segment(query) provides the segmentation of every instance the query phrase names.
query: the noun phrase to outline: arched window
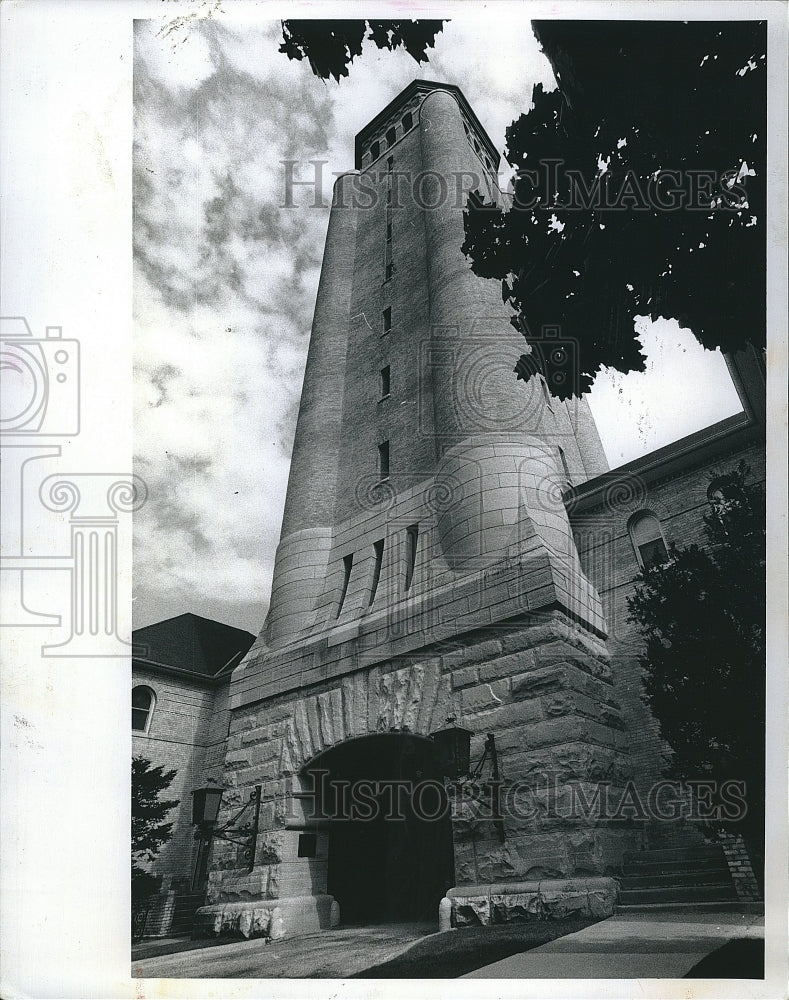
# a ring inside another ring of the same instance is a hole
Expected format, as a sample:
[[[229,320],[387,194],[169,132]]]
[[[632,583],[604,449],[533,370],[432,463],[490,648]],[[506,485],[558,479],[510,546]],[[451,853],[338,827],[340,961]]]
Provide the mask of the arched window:
[[[387,148],[391,148],[395,144],[396,140],[396,131],[395,126],[387,130],[386,134],[386,138]]]
[[[370,150],[371,159],[375,160],[379,157],[380,147],[378,140],[372,143]]]
[[[402,120],[403,130],[406,132],[412,128],[413,124],[413,117],[411,112],[406,112]]]
[[[155,693],[150,687],[143,685],[136,685],[132,691],[132,730],[144,733],[148,731],[156,699]]]
[[[631,517],[628,527],[631,539],[639,564],[643,568],[648,568],[666,562],[668,558],[667,549],[658,518],[652,512],[642,511]]]

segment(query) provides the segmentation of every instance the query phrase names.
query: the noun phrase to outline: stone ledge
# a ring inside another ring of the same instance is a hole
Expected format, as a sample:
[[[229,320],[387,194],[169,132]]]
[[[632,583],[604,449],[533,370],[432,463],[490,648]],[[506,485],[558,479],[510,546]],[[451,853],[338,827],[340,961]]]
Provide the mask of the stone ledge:
[[[451,912],[451,925],[455,927],[500,924],[509,922],[564,918],[570,916],[583,916],[602,918],[614,915],[620,885],[614,877],[601,876],[588,878],[557,879],[462,886],[447,890],[448,905],[442,901],[443,909]]]
[[[203,938],[223,936],[238,937],[247,939],[258,938],[274,940],[287,936],[311,933],[319,930],[337,926],[339,922],[339,908],[333,896],[323,894],[317,895],[288,897],[281,899],[221,903],[202,907],[196,913],[192,938]]]

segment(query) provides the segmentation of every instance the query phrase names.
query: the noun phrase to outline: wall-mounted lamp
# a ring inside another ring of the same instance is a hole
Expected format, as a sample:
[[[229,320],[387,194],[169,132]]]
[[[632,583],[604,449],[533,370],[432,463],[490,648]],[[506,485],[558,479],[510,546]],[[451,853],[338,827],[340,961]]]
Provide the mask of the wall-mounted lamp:
[[[502,843],[505,839],[504,825],[500,807],[500,777],[497,751],[494,733],[487,734],[483,756],[471,770],[470,747],[471,731],[459,726],[451,725],[431,735],[431,739],[439,746],[439,765],[443,774],[452,781],[462,780],[467,777],[475,781],[482,776],[484,765],[489,759],[491,766],[491,779],[483,784],[491,793],[491,810],[494,826]]]
[[[261,795],[261,786],[255,786],[250,793],[248,801],[223,827],[215,828],[223,794],[223,788],[209,785],[192,791],[192,825],[196,826],[195,838],[205,842],[214,839],[220,839],[239,845],[242,849],[240,853],[249,871],[253,869],[258,832]],[[240,823],[241,817],[249,811],[250,817],[246,822]]]

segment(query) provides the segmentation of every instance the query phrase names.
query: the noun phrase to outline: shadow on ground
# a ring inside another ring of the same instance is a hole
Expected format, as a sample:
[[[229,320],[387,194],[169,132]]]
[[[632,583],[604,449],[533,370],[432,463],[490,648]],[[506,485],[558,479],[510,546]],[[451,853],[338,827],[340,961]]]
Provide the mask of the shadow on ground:
[[[393,959],[358,972],[351,978],[396,979],[421,978],[455,978],[511,955],[524,952],[568,934],[572,934],[596,922],[592,919],[572,919],[483,927],[462,928],[433,935],[418,942]]]
[[[730,941],[709,954],[686,973],[684,978],[757,979],[764,979],[764,940],[744,938]]]

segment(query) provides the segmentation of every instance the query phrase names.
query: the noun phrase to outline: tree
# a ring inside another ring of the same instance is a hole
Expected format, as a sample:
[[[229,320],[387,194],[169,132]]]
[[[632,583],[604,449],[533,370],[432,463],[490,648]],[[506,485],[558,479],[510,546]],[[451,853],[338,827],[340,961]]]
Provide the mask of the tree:
[[[348,74],[348,67],[355,57],[361,54],[365,38],[375,43],[379,49],[393,50],[401,46],[419,63],[427,60],[426,50],[433,47],[436,35],[441,31],[444,20],[369,21],[365,20],[286,20],[282,22],[283,41],[279,49],[291,59],[301,60],[307,58],[314,74],[325,80],[333,76],[337,82]]]
[[[628,606],[630,620],[639,625],[647,642],[642,660],[645,697],[672,752],[669,774],[675,778],[746,782],[747,815],[734,822],[723,820],[711,823],[710,830],[730,830],[760,844],[764,825],[765,623],[765,511],[763,487],[748,481],[750,470],[743,462],[738,467],[713,481],[710,511],[704,516],[704,532],[709,546],[671,547],[669,562],[643,570]]]
[[[168,788],[176,774],[176,770],[165,771],[163,766],[153,766],[152,762],[141,756],[135,756],[132,760],[132,777],[131,782],[132,804],[131,814],[132,864],[131,872],[133,905],[138,905],[154,891],[157,879],[142,866],[154,860],[162,846],[169,840],[172,834],[172,822],[165,822],[165,816],[178,804],[178,800],[160,800],[159,795]]]
[[[532,107],[507,129],[506,159],[517,169],[511,208],[486,205],[477,191],[471,194],[465,216],[466,237],[463,247],[476,274],[502,281],[502,297],[517,310],[513,322],[532,346],[544,325],[561,325],[564,336],[577,340],[579,376],[552,391],[563,398],[588,390],[601,364],[625,373],[646,367],[632,324],[635,315],[675,317],[708,349],[739,350],[748,341],[761,348],[765,342],[766,25],[762,22],[611,22],[535,21],[534,30],[555,71],[559,89],[549,92],[535,86]],[[527,380],[534,372],[535,356],[524,355],[515,370]],[[544,374],[554,386],[549,355]]]

